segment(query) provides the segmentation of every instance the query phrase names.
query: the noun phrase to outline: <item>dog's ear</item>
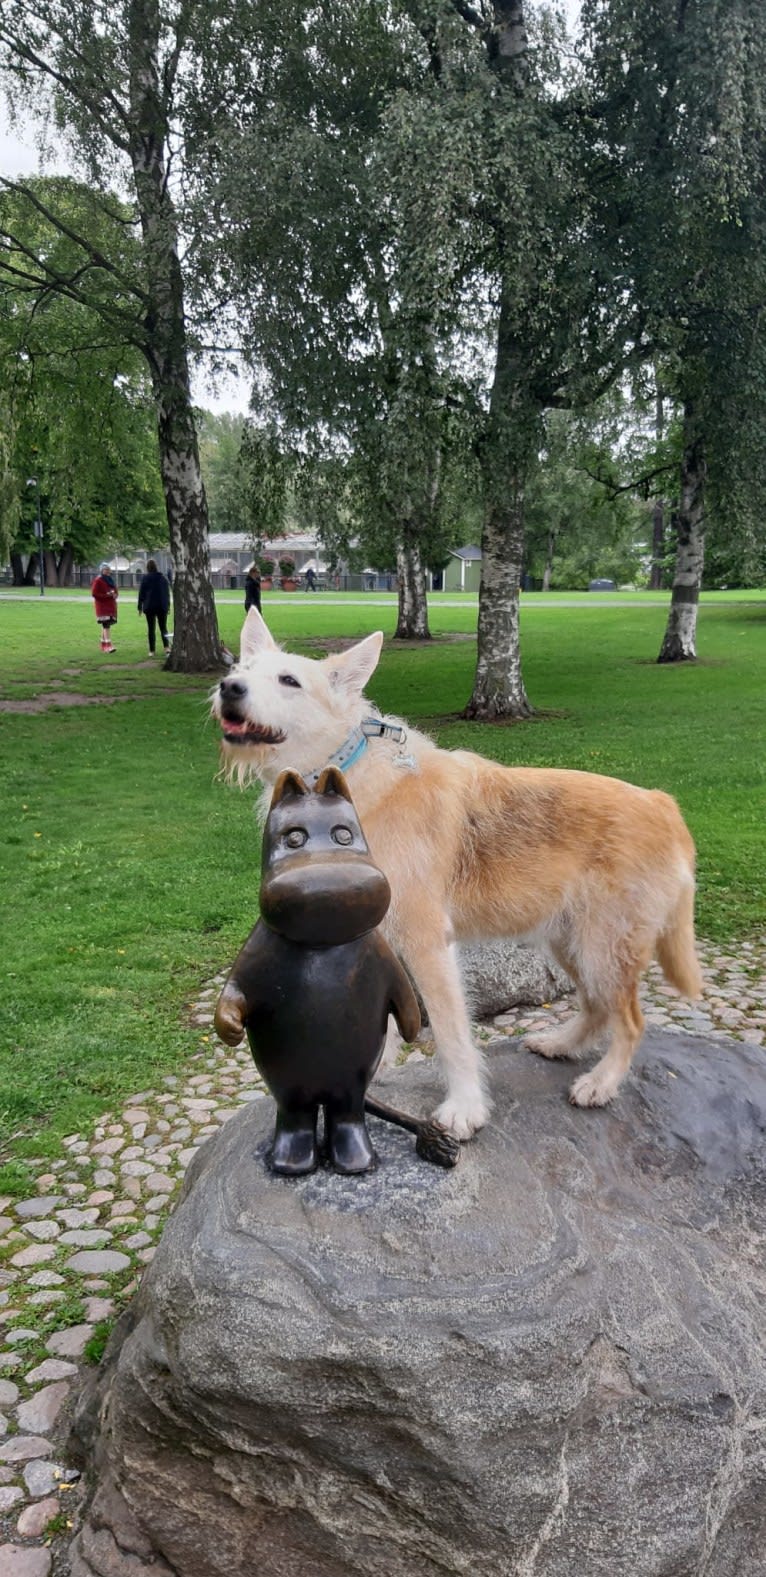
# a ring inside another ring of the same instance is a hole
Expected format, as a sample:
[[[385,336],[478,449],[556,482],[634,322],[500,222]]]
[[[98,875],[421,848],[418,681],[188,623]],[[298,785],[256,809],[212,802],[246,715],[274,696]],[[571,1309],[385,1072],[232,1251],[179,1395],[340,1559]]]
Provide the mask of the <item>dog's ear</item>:
[[[240,644],[240,662],[246,662],[250,660],[259,652],[267,650],[277,650],[278,647],[261,615],[256,608],[252,607],[247,613],[243,626]]]
[[[331,686],[353,693],[361,692],[378,664],[384,636],[382,632],[375,632],[345,652],[325,658]]]
[[[271,802],[271,810],[284,799],[308,796],[310,790],[298,772],[292,769],[288,769],[280,773],[275,785]]]
[[[353,803],[346,779],[338,767],[334,766],[328,766],[322,772],[317,782],[315,792],[319,794],[331,794],[344,797],[349,803]]]

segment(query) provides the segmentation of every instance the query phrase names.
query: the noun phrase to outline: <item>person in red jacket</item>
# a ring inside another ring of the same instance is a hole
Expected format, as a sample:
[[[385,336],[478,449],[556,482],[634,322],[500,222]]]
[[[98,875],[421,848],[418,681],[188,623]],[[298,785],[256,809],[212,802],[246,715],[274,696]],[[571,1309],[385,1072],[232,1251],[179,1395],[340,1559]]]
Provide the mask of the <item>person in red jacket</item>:
[[[114,652],[116,648],[111,641],[111,628],[117,621],[117,600],[119,593],[108,562],[103,562],[99,567],[99,572],[91,586],[91,594],[94,600],[96,620],[101,629],[100,648],[102,652]]]

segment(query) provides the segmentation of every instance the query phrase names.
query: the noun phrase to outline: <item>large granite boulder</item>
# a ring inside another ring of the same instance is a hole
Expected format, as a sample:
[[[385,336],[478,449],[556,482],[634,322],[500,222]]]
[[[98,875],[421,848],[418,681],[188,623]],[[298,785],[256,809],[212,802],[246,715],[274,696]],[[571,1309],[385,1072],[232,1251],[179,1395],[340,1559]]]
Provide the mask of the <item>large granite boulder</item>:
[[[766,1565],[766,1059],[756,1047],[649,1032],[634,1075],[611,1110],[584,1112],[566,1102],[571,1070],[530,1056],[515,1043],[492,1047],[493,1120],[449,1174],[417,1160],[410,1136],[374,1122],[380,1169],[360,1180],[323,1172],[299,1181],[276,1180],[265,1167],[274,1109],[267,1099],[242,1110],[198,1153],[154,1261],[75,1425],[99,1486],[72,1552],[72,1577],[446,1577],[763,1577]],[[400,1073],[398,1104],[427,1109],[433,1072],[421,1063]]]
[[[541,1005],[558,999],[574,989],[572,981],[549,956],[526,944],[502,938],[472,943],[459,943],[459,957],[467,999],[472,1016],[479,1020],[492,1017],[520,1005]]]

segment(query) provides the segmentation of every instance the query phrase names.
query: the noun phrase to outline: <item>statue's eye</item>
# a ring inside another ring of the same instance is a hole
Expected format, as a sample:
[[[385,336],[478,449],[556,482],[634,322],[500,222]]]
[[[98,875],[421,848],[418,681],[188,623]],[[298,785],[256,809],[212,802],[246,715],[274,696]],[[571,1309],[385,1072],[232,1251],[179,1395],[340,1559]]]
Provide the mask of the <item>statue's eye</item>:
[[[332,829],[331,834],[334,841],[341,845],[350,845],[353,841],[353,833],[349,827],[342,825],[338,825]]]
[[[284,841],[287,846],[294,849],[302,847],[308,840],[308,835],[304,828],[292,828],[285,836]]]
[[[296,688],[301,688],[300,682],[292,674],[287,673],[279,675],[279,682],[280,684]]]

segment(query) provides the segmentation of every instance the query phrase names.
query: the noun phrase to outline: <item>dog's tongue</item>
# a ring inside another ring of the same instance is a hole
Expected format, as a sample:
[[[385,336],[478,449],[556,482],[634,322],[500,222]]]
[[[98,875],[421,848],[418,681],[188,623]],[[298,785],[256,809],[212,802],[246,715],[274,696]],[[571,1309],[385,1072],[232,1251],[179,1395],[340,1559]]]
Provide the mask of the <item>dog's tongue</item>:
[[[226,719],[221,720],[223,731],[228,734],[239,735],[246,734],[249,730],[249,725],[246,721],[236,722],[230,721]]]

